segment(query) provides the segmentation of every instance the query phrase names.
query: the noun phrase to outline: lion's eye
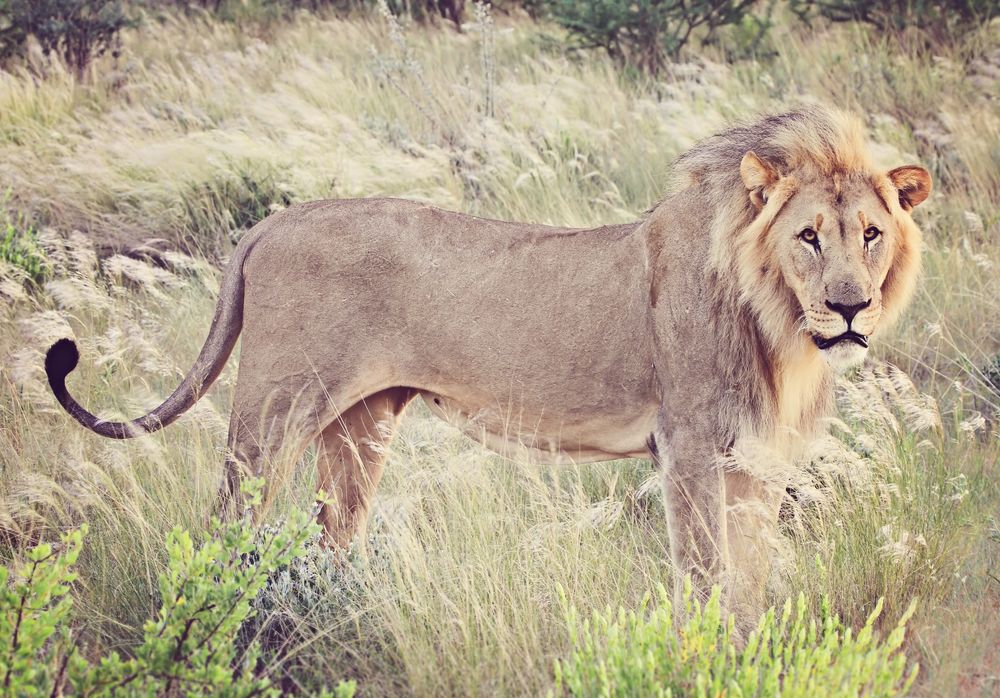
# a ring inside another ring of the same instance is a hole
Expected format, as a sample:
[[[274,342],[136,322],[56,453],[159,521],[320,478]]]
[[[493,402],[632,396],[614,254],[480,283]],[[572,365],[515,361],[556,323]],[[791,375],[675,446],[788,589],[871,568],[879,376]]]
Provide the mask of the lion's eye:
[[[800,232],[799,239],[818,248],[819,242],[818,233],[811,228],[806,228]]]
[[[881,231],[877,227],[873,226],[868,226],[870,227],[866,228],[863,234],[865,243],[868,243],[873,241],[881,235]]]

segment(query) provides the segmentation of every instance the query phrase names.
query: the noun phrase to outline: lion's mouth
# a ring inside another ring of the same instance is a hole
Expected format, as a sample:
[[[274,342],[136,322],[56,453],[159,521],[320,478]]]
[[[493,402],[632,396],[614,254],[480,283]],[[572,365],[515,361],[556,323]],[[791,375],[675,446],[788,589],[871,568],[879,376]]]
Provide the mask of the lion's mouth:
[[[828,349],[844,341],[852,341],[864,348],[869,346],[867,337],[851,330],[830,338],[823,338],[812,334],[812,338],[817,347],[822,350]]]

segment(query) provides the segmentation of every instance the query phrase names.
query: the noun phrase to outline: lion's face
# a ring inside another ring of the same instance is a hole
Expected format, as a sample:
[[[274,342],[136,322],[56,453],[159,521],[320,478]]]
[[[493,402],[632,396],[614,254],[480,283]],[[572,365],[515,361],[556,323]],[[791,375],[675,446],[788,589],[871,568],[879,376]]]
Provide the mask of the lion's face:
[[[867,182],[841,183],[839,195],[833,182],[815,181],[803,184],[774,221],[770,234],[774,236],[775,252],[785,281],[793,291],[801,306],[805,330],[831,363],[839,367],[859,363],[867,351],[869,338],[875,331],[882,313],[881,287],[893,260],[900,233],[896,230],[887,208]]]
[[[774,216],[767,232],[769,255],[797,301],[800,326],[834,369],[843,370],[864,360],[871,336],[877,331],[888,305],[906,302],[890,275],[899,275],[901,265],[909,266],[904,273],[912,277],[916,274],[915,256],[920,253],[909,211],[930,193],[930,177],[923,168],[905,167],[883,175],[817,176],[795,177],[794,190]],[[756,192],[761,209],[767,202],[767,189],[750,190],[752,201]],[[775,172],[764,174],[770,178],[782,179]]]

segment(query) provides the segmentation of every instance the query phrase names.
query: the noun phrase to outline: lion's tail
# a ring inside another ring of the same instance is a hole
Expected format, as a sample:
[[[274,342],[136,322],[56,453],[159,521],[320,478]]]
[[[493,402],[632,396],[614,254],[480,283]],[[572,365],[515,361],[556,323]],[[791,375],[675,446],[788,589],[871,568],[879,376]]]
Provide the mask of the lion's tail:
[[[254,241],[249,234],[236,251],[224,274],[214,318],[208,336],[196,361],[181,383],[164,402],[146,415],[128,422],[110,422],[99,419],[79,404],[68,392],[65,382],[66,376],[76,368],[79,358],[77,346],[72,339],[60,339],[48,349],[45,360],[45,368],[49,384],[55,396],[64,409],[82,425],[102,436],[118,439],[125,439],[156,431],[170,424],[197,402],[220,374],[234,347],[242,329],[243,319],[244,287],[243,267]]]

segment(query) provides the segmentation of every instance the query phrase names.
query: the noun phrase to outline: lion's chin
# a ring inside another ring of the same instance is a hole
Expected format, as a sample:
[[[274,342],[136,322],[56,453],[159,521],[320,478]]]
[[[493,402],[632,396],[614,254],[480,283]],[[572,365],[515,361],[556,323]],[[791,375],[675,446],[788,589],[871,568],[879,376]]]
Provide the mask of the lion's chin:
[[[835,372],[842,373],[862,363],[866,357],[868,349],[852,341],[841,341],[826,349],[821,349],[820,353]]]

